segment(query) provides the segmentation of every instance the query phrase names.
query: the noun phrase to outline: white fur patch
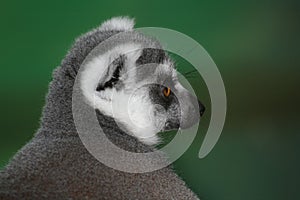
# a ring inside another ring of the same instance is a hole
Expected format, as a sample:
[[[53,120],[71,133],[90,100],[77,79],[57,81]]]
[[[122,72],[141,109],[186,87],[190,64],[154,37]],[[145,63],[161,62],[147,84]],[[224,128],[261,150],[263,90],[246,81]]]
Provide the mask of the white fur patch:
[[[134,19],[127,17],[115,17],[106,21],[100,26],[100,30],[106,31],[113,30],[125,31],[129,31],[133,29],[135,24]]]
[[[126,127],[128,133],[134,136],[146,144],[152,145],[158,142],[157,130],[155,122],[152,117],[153,113],[153,106],[150,101],[147,91],[139,90],[135,93],[136,86],[135,82],[136,70],[135,62],[141,54],[141,49],[140,45],[134,44],[125,44],[114,48],[111,50],[100,56],[96,57],[88,63],[86,65],[81,75],[81,89],[88,102],[93,108],[97,108],[104,114],[112,117]],[[108,88],[103,91],[97,92],[96,88],[100,81],[105,79],[106,71],[110,63],[122,54],[126,54],[125,64],[126,74],[120,77],[126,87],[123,91],[118,91],[114,88]]]
[[[175,82],[179,81],[177,79],[177,72],[175,68],[174,69],[174,64],[170,61],[166,60],[166,61],[158,66],[155,71],[156,74],[160,74],[165,75],[163,74],[170,75],[171,73],[172,79]]]
[[[93,60],[86,64],[85,68],[81,75],[81,88],[83,93],[90,105],[98,108],[102,107],[101,111],[108,115],[112,115],[110,107],[108,101],[111,100],[111,95],[114,88],[110,90],[105,90],[106,93],[100,93],[95,90],[99,82],[105,78],[105,73],[110,63],[120,55],[123,54],[130,54],[130,52],[135,52],[140,49],[140,45],[132,44],[119,45],[121,46],[116,47],[102,55],[94,58]]]
[[[159,139],[157,134],[160,130],[156,129],[155,122],[153,117],[153,110],[154,108],[148,96],[148,91],[145,89],[139,89],[138,91],[130,93],[126,93],[123,91],[114,93],[112,104],[113,110],[113,118],[125,126],[128,131],[129,129],[129,134],[133,135],[142,142],[146,144],[151,145],[158,143]]]

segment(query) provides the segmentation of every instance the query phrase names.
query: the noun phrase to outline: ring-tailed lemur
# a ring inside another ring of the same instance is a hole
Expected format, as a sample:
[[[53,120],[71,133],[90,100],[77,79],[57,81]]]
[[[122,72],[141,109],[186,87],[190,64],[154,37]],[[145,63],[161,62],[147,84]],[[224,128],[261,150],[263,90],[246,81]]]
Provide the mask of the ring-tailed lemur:
[[[172,62],[165,51],[161,50],[157,42],[133,30],[134,20],[124,17],[117,17],[104,22],[100,27],[80,37],[76,42],[58,68],[53,72],[53,80],[50,85],[41,121],[41,125],[34,138],[17,153],[0,173],[0,199],[199,199],[173,171],[170,166],[156,171],[144,173],[128,173],[110,168],[95,159],[86,149],[78,136],[72,113],[72,95],[74,83],[81,66],[88,55],[97,45],[117,34],[124,32],[130,37],[120,37],[101,54],[95,54],[85,65],[80,76],[80,88],[87,102],[96,109],[98,121],[108,138],[117,145],[126,150],[139,153],[153,150],[153,145],[159,141],[157,132],[167,130],[190,127],[197,122],[197,116],[203,114],[205,107],[178,82],[176,72]],[[115,123],[117,122],[124,128],[119,128]],[[154,48],[142,48],[150,45]],[[111,104],[118,108],[113,110]],[[146,66],[155,63],[150,67]]]

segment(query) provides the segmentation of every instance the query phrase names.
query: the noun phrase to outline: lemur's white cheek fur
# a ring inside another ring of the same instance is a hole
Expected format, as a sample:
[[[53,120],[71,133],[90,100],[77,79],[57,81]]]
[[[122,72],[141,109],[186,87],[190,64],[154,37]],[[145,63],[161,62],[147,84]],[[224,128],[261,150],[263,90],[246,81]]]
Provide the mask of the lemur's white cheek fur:
[[[159,132],[156,126],[156,124],[151,115],[153,115],[153,107],[147,94],[148,92],[144,90],[140,90],[139,92],[131,94],[126,94],[123,92],[119,92],[114,95],[113,100],[113,114],[115,119],[125,125],[129,132],[140,140],[147,144],[156,144],[158,141],[157,132]],[[115,102],[114,99],[118,99]]]
[[[100,81],[104,81],[105,79],[106,71],[114,59],[123,54],[127,56],[126,65],[131,66],[131,68],[128,72],[128,76],[126,80],[122,80],[126,85],[130,84],[134,80],[135,70],[134,63],[136,59],[140,56],[141,52],[141,47],[139,44],[129,43],[115,47],[102,55],[98,56],[94,58],[88,63],[84,67],[84,69],[80,77],[81,82],[80,86],[84,96],[85,96],[88,103],[92,106],[99,109],[106,115],[111,116],[110,103],[112,91],[111,92],[109,88],[104,91],[99,93],[95,91],[96,88]],[[120,20],[118,17],[117,21]]]

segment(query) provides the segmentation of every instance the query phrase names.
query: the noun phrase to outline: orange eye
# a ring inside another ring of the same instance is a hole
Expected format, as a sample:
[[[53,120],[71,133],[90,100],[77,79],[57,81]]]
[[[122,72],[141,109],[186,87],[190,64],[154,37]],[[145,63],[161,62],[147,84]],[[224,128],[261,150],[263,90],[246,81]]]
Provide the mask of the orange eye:
[[[167,97],[170,95],[171,91],[172,90],[168,87],[165,87],[163,91],[164,96]]]

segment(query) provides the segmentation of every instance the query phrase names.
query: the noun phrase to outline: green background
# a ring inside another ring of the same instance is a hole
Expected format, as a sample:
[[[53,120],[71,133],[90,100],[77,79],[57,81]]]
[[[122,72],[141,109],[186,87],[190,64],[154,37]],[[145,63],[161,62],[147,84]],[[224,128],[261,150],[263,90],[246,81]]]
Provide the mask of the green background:
[[[209,123],[210,109],[210,99],[202,79],[189,78],[199,96],[208,108],[195,141],[189,149],[175,164],[175,169],[195,192],[204,200],[226,199],[299,199],[300,160],[299,107],[300,99],[299,88],[300,62],[299,58],[300,30],[299,26],[300,12],[300,1],[294,1],[188,1],[143,1],[139,0],[131,1],[81,1],[77,0],[67,1],[54,0],[50,1],[15,1],[1,1],[0,6],[0,59],[1,66],[0,79],[0,106],[1,110],[0,149],[0,167],[4,166],[12,155],[27,142],[38,128],[40,115],[52,70],[58,65],[77,36],[97,26],[104,20],[113,16],[126,15],[136,18],[136,27],[163,27],[173,29],[189,35],[201,44],[213,58],[219,69],[225,84],[228,101],[228,110],[226,122],[221,138],[211,153],[205,159],[198,159],[197,155]],[[189,64],[178,58],[177,63],[182,70],[187,69]]]

